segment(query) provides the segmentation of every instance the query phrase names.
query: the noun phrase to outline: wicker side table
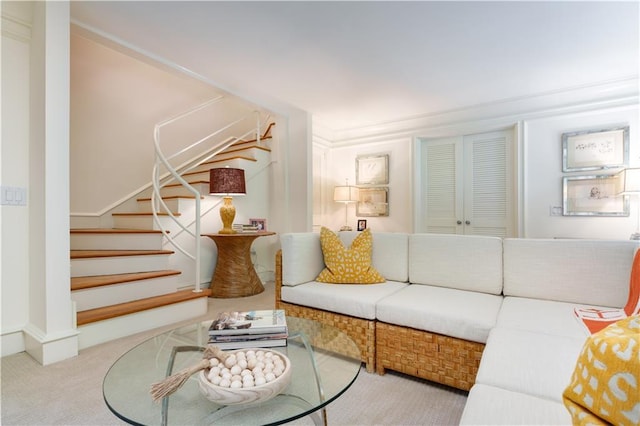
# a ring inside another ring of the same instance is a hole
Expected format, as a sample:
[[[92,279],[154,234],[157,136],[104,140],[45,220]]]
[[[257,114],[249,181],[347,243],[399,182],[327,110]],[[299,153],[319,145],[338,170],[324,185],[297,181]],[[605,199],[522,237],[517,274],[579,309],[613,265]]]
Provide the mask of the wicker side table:
[[[210,288],[212,292],[210,297],[223,298],[243,297],[258,294],[265,290],[252,264],[250,248],[256,238],[263,236],[275,235],[275,232],[264,232],[254,233],[220,234],[202,234],[215,242],[218,250],[217,264],[211,282]]]

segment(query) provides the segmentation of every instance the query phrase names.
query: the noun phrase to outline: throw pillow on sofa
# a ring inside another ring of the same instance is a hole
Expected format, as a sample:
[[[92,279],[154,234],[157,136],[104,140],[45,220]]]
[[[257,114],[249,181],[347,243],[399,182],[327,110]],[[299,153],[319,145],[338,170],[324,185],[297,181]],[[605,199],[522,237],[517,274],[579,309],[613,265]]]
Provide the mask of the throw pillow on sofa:
[[[354,239],[349,248],[345,247],[337,234],[322,226],[320,236],[320,240],[326,268],[320,273],[316,279],[319,282],[339,284],[367,284],[382,283],[386,281],[384,277],[372,266],[371,261],[373,238],[369,229],[365,230]]]
[[[590,336],[585,343],[576,364],[570,385],[563,391],[563,400],[572,417],[574,425],[600,424],[633,425],[640,425],[640,316],[636,315],[617,322]]]

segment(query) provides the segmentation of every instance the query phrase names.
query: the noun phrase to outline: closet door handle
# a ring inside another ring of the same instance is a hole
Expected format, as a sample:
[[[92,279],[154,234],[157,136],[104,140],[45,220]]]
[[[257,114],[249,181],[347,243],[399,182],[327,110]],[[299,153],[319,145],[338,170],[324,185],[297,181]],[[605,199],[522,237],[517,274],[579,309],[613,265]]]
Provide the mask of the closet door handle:
[[[457,222],[457,225],[461,225],[462,223],[461,219],[460,221],[459,219]]]
[[[470,225],[471,222],[468,220],[466,220],[465,223],[466,225]]]

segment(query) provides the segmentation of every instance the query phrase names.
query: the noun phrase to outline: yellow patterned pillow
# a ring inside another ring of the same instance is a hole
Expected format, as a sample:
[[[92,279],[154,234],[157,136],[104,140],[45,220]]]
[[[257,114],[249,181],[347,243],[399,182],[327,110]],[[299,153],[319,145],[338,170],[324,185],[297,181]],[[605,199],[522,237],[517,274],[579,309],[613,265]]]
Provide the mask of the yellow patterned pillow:
[[[608,424],[621,425],[640,425],[640,316],[636,315],[617,322],[590,336],[587,340],[579,357],[570,383],[563,393],[563,400],[572,417],[574,425]]]
[[[326,267],[317,277],[316,281],[327,283],[346,284],[366,284],[381,283],[386,281],[384,277],[371,265],[371,258],[373,238],[368,228],[357,236],[353,241],[349,249],[345,248],[338,236],[329,229],[321,227],[320,239]]]

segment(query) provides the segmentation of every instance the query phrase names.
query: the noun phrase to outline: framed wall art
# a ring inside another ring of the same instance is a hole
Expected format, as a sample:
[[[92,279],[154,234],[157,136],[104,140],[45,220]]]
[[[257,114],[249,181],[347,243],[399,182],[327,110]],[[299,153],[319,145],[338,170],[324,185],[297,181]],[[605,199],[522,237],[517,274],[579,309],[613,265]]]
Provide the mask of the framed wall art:
[[[364,217],[371,216],[389,216],[388,191],[388,187],[373,187],[369,188],[359,188],[359,200],[356,206],[356,216]]]
[[[563,177],[563,216],[629,216],[629,197],[625,195],[616,195],[619,187],[616,175],[604,175],[585,176]]]
[[[389,154],[375,154],[377,155],[356,156],[356,185],[383,185],[389,183]]]
[[[629,126],[566,133],[562,134],[562,149],[563,155],[562,168],[563,172],[598,170],[624,167],[628,165],[629,157]]]

